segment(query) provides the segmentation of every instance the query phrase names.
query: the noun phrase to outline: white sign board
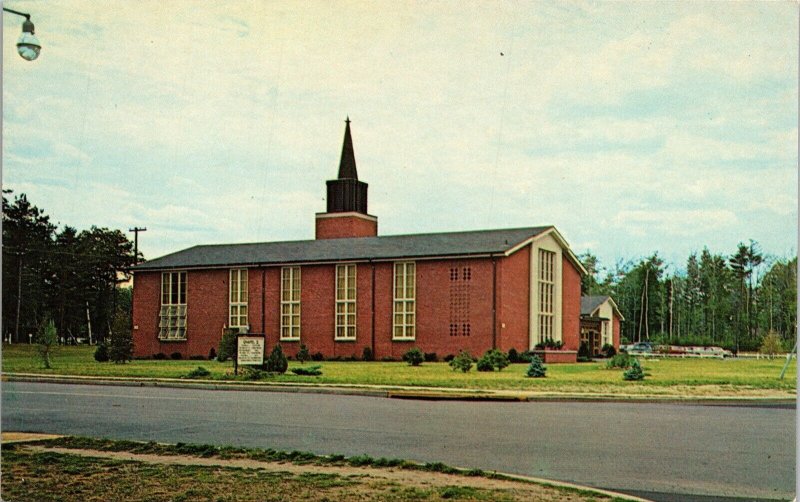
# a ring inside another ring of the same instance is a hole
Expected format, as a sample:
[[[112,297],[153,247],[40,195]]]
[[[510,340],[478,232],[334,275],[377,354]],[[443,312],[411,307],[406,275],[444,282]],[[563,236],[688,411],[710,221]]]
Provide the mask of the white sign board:
[[[264,363],[265,337],[261,336],[237,336],[238,350],[237,363],[240,365],[260,365]]]

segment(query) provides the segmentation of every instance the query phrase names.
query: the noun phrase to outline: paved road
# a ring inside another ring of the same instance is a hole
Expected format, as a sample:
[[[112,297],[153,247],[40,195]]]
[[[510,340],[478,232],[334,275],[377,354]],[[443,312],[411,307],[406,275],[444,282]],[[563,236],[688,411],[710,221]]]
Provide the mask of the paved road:
[[[795,407],[747,407],[606,403],[514,403],[399,400],[371,397],[261,392],[95,386],[31,383],[4,383],[2,390],[2,429],[60,433],[125,439],[224,444],[352,455],[365,454],[423,461],[441,461],[451,465],[503,471],[568,481],[632,493],[646,493],[656,500],[672,500],[713,500],[698,496],[746,497],[746,500],[792,498],[795,484]]]

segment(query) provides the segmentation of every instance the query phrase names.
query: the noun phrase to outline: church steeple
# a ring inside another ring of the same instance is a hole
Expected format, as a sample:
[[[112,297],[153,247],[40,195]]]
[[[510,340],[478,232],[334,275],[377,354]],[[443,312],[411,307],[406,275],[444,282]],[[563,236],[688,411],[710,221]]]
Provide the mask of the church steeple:
[[[367,184],[358,180],[350,126],[350,120],[348,115],[346,125],[338,174],[338,179],[327,181],[327,213],[355,212],[367,215]]]
[[[346,120],[346,126],[343,143],[338,175],[338,179],[353,179],[357,180],[358,178],[354,153],[350,128],[350,122],[349,115]]]
[[[367,213],[367,183],[358,180],[350,124],[349,115],[346,120],[346,125],[337,179],[327,180],[327,212],[316,214],[315,231],[316,239],[348,238],[373,237],[377,235],[377,218]]]

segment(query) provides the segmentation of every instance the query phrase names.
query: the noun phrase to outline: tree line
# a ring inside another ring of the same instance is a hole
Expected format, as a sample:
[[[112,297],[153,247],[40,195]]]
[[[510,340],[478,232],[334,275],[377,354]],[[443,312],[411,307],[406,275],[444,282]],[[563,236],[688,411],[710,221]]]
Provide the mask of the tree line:
[[[791,350],[796,340],[797,322],[797,256],[789,258],[767,255],[756,242],[740,243],[730,255],[711,252],[708,248],[689,254],[684,269],[669,272],[667,265],[657,252],[648,257],[616,263],[613,267],[603,267],[592,253],[584,253],[579,257],[589,272],[582,280],[583,294],[612,296],[625,319],[621,326],[621,337],[630,342],[651,340],[663,343],[722,346],[736,352],[758,350],[765,336],[771,333],[779,337],[786,350]]]
[[[63,337],[67,342],[89,337],[90,331],[94,341],[101,341],[107,338],[116,317],[120,315],[130,317],[131,289],[116,287],[130,278],[126,273],[136,262],[132,243],[121,230],[93,227],[80,231],[68,225],[60,229],[50,221],[50,217],[30,202],[25,194],[13,196],[11,190],[3,190],[3,228],[2,293],[3,337],[18,342],[29,342],[29,335],[36,335],[49,320],[53,321],[59,337]]]

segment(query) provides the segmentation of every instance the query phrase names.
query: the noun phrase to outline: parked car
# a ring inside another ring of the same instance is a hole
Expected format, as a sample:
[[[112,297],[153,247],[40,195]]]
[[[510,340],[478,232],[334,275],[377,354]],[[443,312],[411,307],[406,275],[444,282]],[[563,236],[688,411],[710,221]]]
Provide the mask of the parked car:
[[[638,342],[628,347],[627,353],[632,354],[652,354],[656,352],[656,347],[654,343],[648,342]]]

